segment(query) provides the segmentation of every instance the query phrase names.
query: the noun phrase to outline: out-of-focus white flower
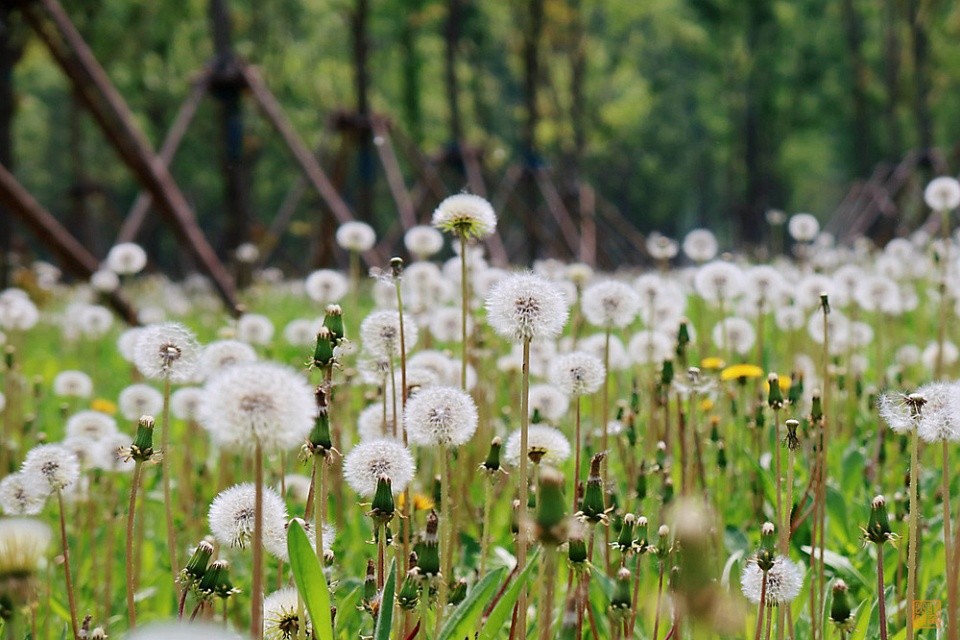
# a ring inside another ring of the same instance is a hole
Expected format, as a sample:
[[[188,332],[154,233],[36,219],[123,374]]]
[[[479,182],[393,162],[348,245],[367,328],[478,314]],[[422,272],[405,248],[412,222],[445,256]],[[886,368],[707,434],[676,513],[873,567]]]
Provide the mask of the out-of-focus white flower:
[[[376,236],[375,232],[371,226],[363,222],[356,221],[352,221],[341,224],[336,231],[335,238],[338,245],[345,250],[356,252],[363,252],[372,248],[376,240]]]
[[[147,256],[143,248],[134,243],[121,243],[112,247],[108,253],[105,262],[106,267],[110,270],[119,275],[132,275],[138,273],[143,270],[147,263]]]

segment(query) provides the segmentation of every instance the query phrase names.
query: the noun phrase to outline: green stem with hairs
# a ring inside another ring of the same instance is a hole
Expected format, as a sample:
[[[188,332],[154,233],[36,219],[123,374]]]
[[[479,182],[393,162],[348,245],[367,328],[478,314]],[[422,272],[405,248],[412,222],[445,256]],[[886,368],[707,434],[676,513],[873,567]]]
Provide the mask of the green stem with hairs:
[[[520,416],[521,426],[519,469],[519,498],[517,548],[517,564],[521,569],[526,566],[527,552],[527,546],[524,531],[526,523],[528,510],[528,439],[529,417],[528,411],[529,395],[530,338],[524,338],[522,345],[522,376]],[[521,590],[518,602],[518,640],[526,640],[527,590],[525,585]]]
[[[142,470],[142,460],[136,460],[132,476],[126,527],[126,557],[125,568],[129,629],[136,628],[136,612],[134,596],[136,588],[135,583],[135,576],[134,547],[136,538],[134,532],[137,494]],[[182,605],[177,613],[182,618]]]
[[[63,550],[63,563],[65,575],[65,579],[69,608],[71,619],[71,626],[74,640],[80,640],[80,636],[75,597],[70,565],[70,557],[69,546],[66,529],[62,491],[58,489],[56,492],[58,502],[60,530]]]
[[[170,452],[169,447],[171,426],[169,421],[171,384],[168,377],[164,378],[163,395],[161,449],[163,455],[162,466],[162,478],[168,554],[174,582],[174,590],[176,590],[176,579],[179,568],[177,553],[176,531],[173,518],[171,488]]]
[[[263,633],[263,488],[264,483],[262,447],[258,439],[255,444],[254,456],[255,476],[255,513],[254,536],[252,544],[253,560],[251,591],[251,619],[250,636],[255,640],[261,640]]]

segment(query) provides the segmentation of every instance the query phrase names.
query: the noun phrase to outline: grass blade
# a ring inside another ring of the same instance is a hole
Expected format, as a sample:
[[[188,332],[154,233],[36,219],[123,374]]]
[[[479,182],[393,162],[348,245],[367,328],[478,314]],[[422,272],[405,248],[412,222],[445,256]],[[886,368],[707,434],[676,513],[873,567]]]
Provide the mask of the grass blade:
[[[394,599],[396,588],[396,570],[395,561],[391,561],[391,563],[383,590],[375,628],[374,640],[389,640],[392,626],[394,605]]]
[[[329,589],[319,561],[302,525],[296,521],[292,521],[289,526],[288,535],[288,549],[291,567],[298,590],[303,599],[313,625],[314,632],[319,640],[330,640],[334,638],[331,620],[331,605]]]
[[[522,588],[527,582],[537,561],[540,552],[538,548],[530,557],[527,564],[490,613],[479,635],[479,640],[494,640],[511,614]]]
[[[507,569],[501,568],[488,574],[473,587],[466,598],[454,611],[441,630],[437,640],[458,640],[462,638],[469,637],[474,633],[484,608],[500,583]]]

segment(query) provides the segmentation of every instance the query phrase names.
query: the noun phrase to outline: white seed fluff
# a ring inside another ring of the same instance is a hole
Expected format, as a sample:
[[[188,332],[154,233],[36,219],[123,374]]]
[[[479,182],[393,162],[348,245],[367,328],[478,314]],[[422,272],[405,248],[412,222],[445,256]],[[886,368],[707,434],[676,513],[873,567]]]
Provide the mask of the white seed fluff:
[[[72,415],[66,422],[65,431],[66,437],[85,437],[95,441],[110,437],[117,433],[116,421],[110,415],[94,410],[84,410]]]
[[[0,508],[8,515],[37,515],[42,511],[49,493],[37,479],[19,472],[6,476],[0,483]]]
[[[263,600],[263,640],[293,640],[299,637],[300,625],[299,611],[303,611],[305,626],[304,631],[307,638],[313,637],[311,625],[304,607],[298,605],[298,596],[296,587],[287,587],[272,593]]]
[[[514,274],[499,281],[491,287],[486,301],[487,321],[499,335],[517,342],[528,340],[555,338],[561,333],[568,317],[568,306],[566,298],[557,284],[537,275],[531,274]]]
[[[163,396],[160,392],[146,384],[133,384],[123,389],[118,398],[118,405],[121,415],[128,420],[137,420],[144,415],[159,415],[163,406]]]
[[[606,372],[601,360],[594,355],[579,351],[559,356],[550,365],[549,374],[550,382],[563,392],[572,397],[592,394],[600,389],[606,378]]]
[[[497,218],[492,206],[486,199],[476,195],[463,193],[450,196],[443,200],[433,213],[432,222],[433,226],[441,230],[469,237],[483,238],[492,234],[496,228]]]
[[[363,320],[360,327],[360,338],[364,349],[372,355],[386,358],[398,356],[400,352],[400,314],[396,311],[374,311]],[[403,317],[404,341],[405,349],[410,350],[417,341],[418,333],[417,325],[405,313]]]
[[[338,245],[345,250],[357,252],[363,252],[372,248],[376,240],[376,235],[374,229],[369,225],[363,222],[356,221],[352,221],[341,224],[336,231],[335,238]]]
[[[255,494],[256,488],[253,483],[242,483],[226,489],[216,496],[209,508],[208,517],[211,532],[220,544],[235,548],[245,548],[253,539],[255,524]],[[287,521],[287,511],[283,500],[276,491],[268,487],[263,487],[263,527],[264,539],[281,536]]]
[[[592,284],[584,290],[582,297],[582,308],[584,316],[591,325],[606,329],[626,327],[633,322],[640,308],[640,299],[634,288],[623,282],[609,280]]]
[[[134,243],[121,243],[112,247],[108,253],[105,262],[107,268],[119,275],[132,275],[138,273],[146,266],[147,260],[146,252],[138,245]]]
[[[803,571],[801,567],[789,559],[778,555],[767,575],[765,606],[771,606],[790,603],[798,596],[803,584]],[[741,588],[743,593],[751,603],[758,605],[760,601],[763,573],[754,559],[746,565],[741,576]]]
[[[408,400],[404,415],[404,425],[411,443],[427,446],[458,447],[466,443],[473,437],[478,425],[478,413],[476,404],[471,396],[459,389],[451,387],[432,387],[427,391],[418,393]]]
[[[927,206],[936,211],[948,211],[956,208],[960,203],[960,183],[954,178],[947,176],[942,176],[933,179],[926,187],[924,193],[924,199]]]
[[[311,299],[321,305],[339,302],[347,293],[349,289],[348,278],[338,271],[327,269],[320,269],[311,273],[304,282],[304,290]]]
[[[205,346],[199,355],[198,371],[203,378],[207,379],[224,369],[234,365],[256,362],[257,358],[256,351],[248,343],[235,340],[226,339],[212,342]]]
[[[556,466],[560,464],[570,456],[571,448],[569,441],[563,433],[557,429],[543,424],[537,424],[528,426],[528,451],[533,454],[541,456],[540,463],[545,465]],[[508,438],[504,446],[503,453],[505,462],[511,466],[519,467],[521,431],[515,430]]]
[[[93,391],[93,383],[89,375],[81,371],[73,370],[67,370],[57,374],[53,382],[53,390],[55,395],[65,397],[89,398]]]
[[[37,482],[40,487],[49,493],[53,493],[64,489],[76,481],[80,476],[80,463],[76,455],[69,448],[56,444],[37,445],[27,453],[20,470],[26,477],[28,481]]]
[[[412,455],[408,449],[398,442],[388,439],[366,441],[357,445],[346,455],[343,464],[344,477],[354,491],[365,497],[373,497],[377,483],[382,475],[390,479],[393,494],[402,492],[415,474],[415,463]]]
[[[139,335],[136,346],[134,362],[138,370],[145,376],[152,379],[168,379],[172,382],[179,383],[189,381],[193,376],[199,351],[199,346],[193,334],[180,323],[163,323],[146,327]]]

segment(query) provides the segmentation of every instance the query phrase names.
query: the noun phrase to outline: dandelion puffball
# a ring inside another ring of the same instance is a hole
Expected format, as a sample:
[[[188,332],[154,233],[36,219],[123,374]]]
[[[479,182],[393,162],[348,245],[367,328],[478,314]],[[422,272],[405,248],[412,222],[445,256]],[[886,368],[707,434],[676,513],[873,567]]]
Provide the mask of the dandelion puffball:
[[[540,276],[532,274],[514,274],[499,281],[492,286],[486,301],[487,321],[499,335],[517,342],[557,337],[562,331],[568,316],[567,300],[558,285]]]
[[[376,490],[377,483],[381,477],[386,476],[391,482],[393,494],[402,492],[413,478],[415,471],[415,463],[412,455],[408,449],[398,442],[386,439],[363,442],[357,445],[345,456],[343,463],[344,478],[354,491],[365,497],[372,497]]]
[[[528,457],[535,458],[542,464],[553,466],[558,466],[570,456],[571,448],[569,441],[563,433],[557,429],[544,424],[536,424],[528,426]],[[519,466],[521,433],[518,429],[509,436],[504,446],[503,452],[504,460],[510,465],[515,467]]]
[[[492,206],[487,200],[479,196],[471,194],[458,194],[448,197],[441,202],[433,213],[432,222],[433,226],[443,231],[450,232],[462,237],[483,238],[492,234],[496,228],[497,218]]]
[[[926,187],[924,191],[924,199],[927,206],[936,211],[948,211],[956,208],[960,203],[960,182],[953,178],[948,176],[942,176],[933,179]]]
[[[211,532],[218,542],[223,545],[236,548],[245,548],[253,539],[256,515],[255,509],[256,489],[254,483],[244,483],[227,488],[215,497],[208,510],[208,519]],[[287,521],[287,513],[285,503],[276,491],[268,487],[263,487],[262,504],[264,539],[281,536]]]
[[[798,564],[783,556],[778,556],[774,561],[773,566],[767,572],[765,600],[765,605],[770,606],[790,603],[798,596],[803,584],[803,571]],[[760,603],[763,577],[763,572],[755,561],[751,561],[746,565],[741,576],[741,588],[743,593],[751,603],[756,605]]]
[[[146,327],[139,335],[134,352],[134,364],[145,377],[155,379],[168,379],[172,382],[179,383],[189,381],[193,376],[199,351],[199,346],[193,334],[182,325],[177,323],[163,323]]]
[[[602,328],[622,328],[632,323],[637,314],[640,307],[640,299],[634,288],[623,282],[609,280],[596,283],[586,288],[583,293],[581,306],[584,317],[591,325]]]
[[[478,421],[478,413],[476,404],[471,396],[459,389],[451,387],[431,387],[428,392],[418,393],[408,400],[404,414],[404,424],[410,441],[415,444],[429,446],[456,447],[464,444],[470,440],[477,429]]]
[[[583,352],[574,352],[556,357],[549,367],[549,376],[551,383],[563,392],[570,396],[579,396],[592,394],[601,388],[606,379],[606,372],[601,360],[594,355]]]
[[[443,246],[443,238],[440,232],[432,227],[424,225],[419,225],[411,228],[404,234],[404,244],[408,251],[419,260],[424,260],[429,258],[439,252]]]
[[[335,236],[336,241],[339,246],[346,250],[359,253],[366,251],[372,248],[376,240],[376,234],[373,228],[369,225],[363,222],[357,221],[352,221],[341,224],[337,229]]]
[[[204,396],[199,413],[200,422],[218,445],[228,449],[252,450],[258,443],[265,452],[289,450],[303,443],[313,427],[316,408],[313,390],[304,377],[292,369],[278,364],[260,362],[237,365],[226,369],[206,383],[204,390]]]
[[[105,262],[107,268],[119,275],[132,275],[140,272],[146,266],[147,260],[146,252],[138,245],[134,243],[121,243],[112,247],[108,253]]]
[[[371,355],[388,358],[398,356],[400,352],[400,314],[396,311],[374,311],[363,320],[360,327],[360,338],[363,346]],[[404,343],[405,348],[409,350],[416,343],[418,334],[417,326],[405,313],[403,317]]]
[[[81,469],[79,460],[73,451],[64,446],[56,444],[46,444],[36,446],[27,453],[22,465],[21,470],[28,481],[35,482],[47,493],[53,493],[62,490],[75,482],[80,476]]]
[[[304,282],[304,290],[311,299],[321,305],[339,302],[347,293],[349,289],[349,283],[347,277],[340,272],[328,269],[321,269],[311,273]]]

